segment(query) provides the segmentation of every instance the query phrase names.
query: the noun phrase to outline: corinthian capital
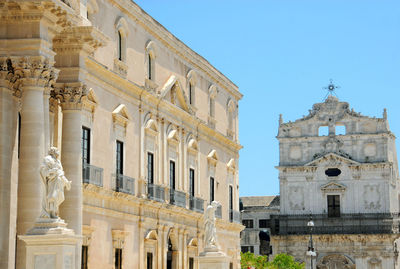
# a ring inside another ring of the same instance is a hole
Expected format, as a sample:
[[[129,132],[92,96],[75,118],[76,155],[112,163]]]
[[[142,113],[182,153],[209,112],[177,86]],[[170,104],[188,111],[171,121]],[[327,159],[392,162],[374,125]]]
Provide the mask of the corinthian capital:
[[[87,95],[88,91],[86,85],[82,83],[78,82],[76,83],[56,83],[54,89],[51,94],[51,96],[60,100],[60,104],[63,109],[72,110],[82,109],[82,99]]]
[[[11,81],[13,77],[11,60],[7,58],[3,57],[0,57],[0,87],[10,89],[8,90],[12,90],[11,84],[10,80]]]
[[[11,72],[13,75],[12,82],[15,89],[19,89],[25,87],[51,87],[57,78],[59,71],[53,67],[53,61],[46,57],[42,56],[31,56],[29,57],[11,57],[12,64],[12,68]]]

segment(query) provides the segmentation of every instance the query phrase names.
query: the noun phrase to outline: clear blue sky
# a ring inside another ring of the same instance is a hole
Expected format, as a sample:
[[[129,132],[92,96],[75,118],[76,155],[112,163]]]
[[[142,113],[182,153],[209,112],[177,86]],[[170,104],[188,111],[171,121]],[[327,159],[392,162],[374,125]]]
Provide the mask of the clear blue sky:
[[[240,142],[244,147],[240,152],[240,196],[279,194],[278,172],[275,168],[279,161],[279,152],[276,138],[279,114],[282,113],[285,121],[297,119],[308,113],[314,103],[322,101],[327,92],[321,88],[328,84],[331,77],[341,88],[336,91],[340,100],[349,102],[351,107],[365,115],[382,117],[383,108],[387,108],[391,130],[400,138],[400,1],[394,0],[251,0],[142,0],[134,1],[181,40],[206,59],[236,84],[244,96],[239,105]]]

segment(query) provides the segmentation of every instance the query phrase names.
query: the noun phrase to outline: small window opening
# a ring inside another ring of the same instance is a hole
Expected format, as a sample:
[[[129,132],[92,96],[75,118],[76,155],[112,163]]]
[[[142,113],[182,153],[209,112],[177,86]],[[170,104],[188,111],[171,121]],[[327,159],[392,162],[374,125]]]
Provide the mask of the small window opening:
[[[328,168],[325,172],[325,174],[329,177],[335,177],[340,175],[341,174],[341,170],[337,168]]]
[[[346,133],[346,126],[342,125],[337,125],[335,128],[335,134],[338,135],[345,135]]]
[[[122,36],[120,31],[118,31],[118,57],[119,61],[122,61]]]
[[[328,136],[329,134],[329,127],[327,126],[321,126],[319,127],[319,131],[318,135],[321,136]]]

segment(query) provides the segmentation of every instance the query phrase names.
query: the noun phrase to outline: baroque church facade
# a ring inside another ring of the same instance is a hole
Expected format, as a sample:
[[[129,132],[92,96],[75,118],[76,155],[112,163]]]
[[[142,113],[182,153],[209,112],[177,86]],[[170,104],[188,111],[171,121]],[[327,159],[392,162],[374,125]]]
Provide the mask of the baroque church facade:
[[[390,130],[385,109],[382,118],[364,116],[350,108],[348,103],[340,101],[331,94],[324,102],[315,104],[307,116],[292,122],[284,123],[280,116],[278,137],[280,158],[279,166],[280,196],[280,213],[271,217],[271,225],[273,254],[284,252],[291,254],[298,260],[306,263],[306,269],[311,267],[321,269],[358,268],[366,269],[385,268],[399,268],[398,262],[399,214],[399,176],[394,134]],[[316,256],[307,256],[306,252],[310,249],[310,236],[311,232],[313,245]],[[314,224],[313,228],[307,225],[310,219]]]
[[[204,59],[174,36],[131,0],[78,0],[10,1],[0,0],[0,207],[0,269],[25,268],[25,245],[18,237],[27,233],[33,226],[40,213],[42,192],[39,168],[48,149],[53,146],[59,149],[66,177],[72,182],[71,190],[65,192],[65,200],[60,209],[60,216],[82,240],[77,246],[74,268],[136,268],[191,269],[198,268],[196,257],[203,249],[203,210],[213,199],[220,202],[216,223],[222,251],[229,255],[230,268],[240,268],[240,232],[238,160],[241,147],[238,136],[238,103],[242,96],[237,86]]]

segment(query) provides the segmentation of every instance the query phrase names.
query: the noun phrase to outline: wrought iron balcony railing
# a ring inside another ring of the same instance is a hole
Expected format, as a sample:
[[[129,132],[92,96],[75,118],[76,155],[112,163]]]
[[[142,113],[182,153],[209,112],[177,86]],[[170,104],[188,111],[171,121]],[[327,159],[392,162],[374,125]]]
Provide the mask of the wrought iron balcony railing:
[[[101,187],[103,186],[103,168],[100,168],[90,164],[88,164],[84,163],[82,169],[82,177],[83,183],[86,183],[95,185]]]
[[[148,198],[159,202],[165,202],[165,188],[161,186],[149,183],[147,186],[148,194]]]
[[[368,234],[391,233],[399,233],[399,229],[400,217],[398,213],[371,213],[345,214],[341,213],[340,217],[329,217],[328,214],[302,215],[271,215],[271,232],[275,235],[306,234],[310,232],[309,227],[307,227],[307,223],[310,219],[311,216],[314,223],[312,231],[313,234]]]
[[[170,203],[181,207],[186,208],[186,193],[184,192],[179,191],[171,189],[169,190],[170,198]]]
[[[189,199],[189,209],[197,212],[202,213],[204,212],[204,201],[203,199],[191,196]]]
[[[230,222],[239,223],[241,223],[240,216],[241,218],[240,213],[239,211],[231,210],[229,212],[229,218]]]
[[[116,176],[115,174],[115,191],[129,194],[134,195],[135,195],[134,184],[135,186],[135,179],[121,174],[117,174]]]

